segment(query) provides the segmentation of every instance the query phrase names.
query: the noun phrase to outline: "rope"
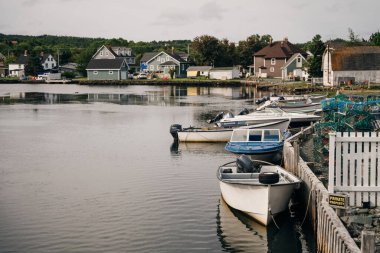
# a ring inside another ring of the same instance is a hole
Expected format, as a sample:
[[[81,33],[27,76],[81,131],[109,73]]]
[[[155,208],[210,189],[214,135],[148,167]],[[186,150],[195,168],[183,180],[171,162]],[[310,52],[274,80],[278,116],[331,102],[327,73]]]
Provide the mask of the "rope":
[[[269,208],[269,212],[274,223],[278,230],[280,230],[279,226],[277,224],[271,211],[271,208]]]
[[[310,201],[314,186],[310,189],[308,200],[307,205],[307,206],[303,220],[301,224],[299,225],[302,227],[306,219],[309,207]]]

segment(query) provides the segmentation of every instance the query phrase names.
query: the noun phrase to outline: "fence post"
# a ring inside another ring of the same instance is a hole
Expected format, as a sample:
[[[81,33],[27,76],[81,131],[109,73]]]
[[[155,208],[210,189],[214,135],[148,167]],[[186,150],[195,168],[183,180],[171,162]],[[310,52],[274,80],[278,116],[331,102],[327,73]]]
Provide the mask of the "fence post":
[[[375,253],[375,231],[363,230],[361,234],[361,252],[364,253]]]
[[[336,133],[334,132],[330,132],[329,135],[329,167],[328,192],[330,193],[334,193],[335,171],[335,149]]]
[[[299,157],[300,153],[298,140],[296,140],[293,142],[294,152],[294,161],[293,166],[292,170],[293,168],[293,173],[297,175],[298,176],[299,176],[298,169]]]

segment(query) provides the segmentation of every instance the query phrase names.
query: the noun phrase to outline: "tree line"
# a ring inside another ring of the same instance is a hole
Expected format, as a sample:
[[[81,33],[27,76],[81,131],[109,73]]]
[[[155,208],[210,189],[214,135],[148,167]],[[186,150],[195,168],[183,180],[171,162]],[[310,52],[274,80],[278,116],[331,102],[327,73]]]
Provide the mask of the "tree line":
[[[7,57],[7,63],[14,62],[17,56],[27,51],[34,61],[41,52],[51,53],[57,59],[59,54],[60,65],[70,62],[74,62],[78,64],[78,71],[85,73],[85,69],[89,61],[98,48],[102,45],[112,45],[123,46],[131,48],[133,53],[136,57],[136,63],[138,63],[145,52],[171,51],[172,50],[190,53],[189,58],[192,63],[196,65],[205,65],[217,67],[240,65],[245,68],[251,65],[253,60],[253,54],[268,45],[272,37],[268,34],[261,35],[257,34],[250,35],[246,39],[236,43],[232,42],[227,39],[219,39],[210,35],[202,35],[197,37],[192,40],[173,40],[165,41],[137,42],[120,38],[107,39],[103,38],[91,38],[67,36],[59,36],[45,35],[37,36],[15,35],[6,35],[0,33],[0,52]],[[325,49],[325,42],[321,41],[321,36],[317,34],[311,40],[304,43],[294,44],[304,50],[310,52],[312,56],[308,62],[309,74],[313,77],[317,77],[322,76],[321,67],[322,55]],[[380,45],[380,32],[373,33],[370,37],[368,41],[361,39],[349,28],[348,33],[348,40],[340,39],[333,40],[350,46],[361,45]]]

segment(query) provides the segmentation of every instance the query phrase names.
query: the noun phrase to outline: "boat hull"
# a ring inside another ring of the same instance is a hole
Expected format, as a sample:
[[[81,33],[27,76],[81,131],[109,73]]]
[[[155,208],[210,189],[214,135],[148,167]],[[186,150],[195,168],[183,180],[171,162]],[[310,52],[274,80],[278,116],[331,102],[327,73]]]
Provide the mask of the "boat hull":
[[[230,139],[234,128],[226,128],[222,127],[220,128],[208,129],[196,128],[192,128],[184,129],[178,132],[178,140],[181,142],[228,142]],[[248,126],[243,125],[239,127],[254,129],[262,129],[266,128],[279,129],[283,132],[286,131],[289,125],[289,119],[283,119],[279,120],[265,122],[261,122],[256,124],[252,124]]]
[[[272,222],[272,215],[273,217],[287,209],[290,198],[295,188],[295,184],[277,185],[255,185],[233,184],[220,181],[220,187],[223,198],[229,206],[245,213],[265,226]]]

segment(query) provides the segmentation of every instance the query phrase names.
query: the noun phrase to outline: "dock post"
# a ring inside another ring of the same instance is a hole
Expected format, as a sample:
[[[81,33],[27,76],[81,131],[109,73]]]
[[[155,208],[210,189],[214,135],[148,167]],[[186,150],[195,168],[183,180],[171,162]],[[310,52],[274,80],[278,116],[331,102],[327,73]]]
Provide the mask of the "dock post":
[[[293,143],[294,151],[294,155],[293,162],[294,160],[293,167],[292,169],[294,174],[299,175],[298,170],[299,157],[300,153],[298,140],[295,140]]]
[[[375,243],[375,231],[365,230],[363,230],[361,234],[361,252],[364,253],[375,253],[375,248],[376,250]]]

